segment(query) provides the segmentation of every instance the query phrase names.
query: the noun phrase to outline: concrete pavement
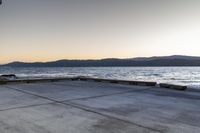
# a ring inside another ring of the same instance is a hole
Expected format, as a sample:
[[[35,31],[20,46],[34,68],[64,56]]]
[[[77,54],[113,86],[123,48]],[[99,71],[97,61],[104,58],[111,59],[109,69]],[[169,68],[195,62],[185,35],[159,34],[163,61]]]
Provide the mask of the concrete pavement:
[[[200,133],[200,92],[167,90],[162,88],[139,86],[104,83],[100,83],[84,81],[64,81],[62,82],[26,84],[9,84],[0,86],[0,133],[82,133]]]

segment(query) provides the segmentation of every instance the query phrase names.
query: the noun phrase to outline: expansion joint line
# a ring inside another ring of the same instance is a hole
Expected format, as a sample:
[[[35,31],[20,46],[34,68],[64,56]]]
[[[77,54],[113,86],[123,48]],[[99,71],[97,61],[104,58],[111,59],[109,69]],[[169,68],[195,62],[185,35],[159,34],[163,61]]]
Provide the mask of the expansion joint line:
[[[103,95],[96,96],[86,97],[81,98],[71,99],[63,101],[59,101],[62,102],[67,102],[79,100],[84,100],[88,99],[99,98],[104,97],[117,95],[129,93],[138,92],[136,93],[141,92],[146,90],[150,90],[148,89],[143,89],[139,90],[132,90],[126,91],[115,93]]]

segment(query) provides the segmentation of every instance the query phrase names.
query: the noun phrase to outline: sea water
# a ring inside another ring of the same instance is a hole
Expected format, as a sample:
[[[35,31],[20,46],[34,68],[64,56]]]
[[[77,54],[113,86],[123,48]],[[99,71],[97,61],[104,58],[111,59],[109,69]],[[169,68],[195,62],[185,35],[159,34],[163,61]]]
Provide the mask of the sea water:
[[[0,75],[3,74],[16,74],[17,77],[25,79],[27,78],[31,79],[32,78],[46,78],[65,77],[82,76],[86,76],[98,78],[115,79],[131,80],[146,81],[155,81],[159,83],[171,83],[175,84],[186,85],[193,88],[199,88],[200,90],[200,67],[33,67],[35,68],[30,67],[26,68],[20,67],[0,67]]]

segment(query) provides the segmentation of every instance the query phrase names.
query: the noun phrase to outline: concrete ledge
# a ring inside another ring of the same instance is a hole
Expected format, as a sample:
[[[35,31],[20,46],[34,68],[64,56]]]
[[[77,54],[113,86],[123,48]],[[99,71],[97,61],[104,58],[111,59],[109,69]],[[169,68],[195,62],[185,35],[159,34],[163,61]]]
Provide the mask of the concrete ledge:
[[[183,91],[187,89],[187,86],[176,85],[172,84],[160,83],[159,86],[165,88],[177,90],[179,90]]]
[[[14,80],[0,81],[0,84],[15,83],[31,83],[46,82],[55,82],[69,80],[75,81],[73,80],[79,80],[79,78],[77,77],[73,77],[75,78],[55,78],[41,79],[34,79],[20,80]]]
[[[114,83],[118,84],[116,83],[123,84],[137,85],[148,86],[156,86],[157,83],[156,82],[152,82],[138,81],[134,81],[122,80],[118,80],[106,79],[94,78],[80,77],[80,80],[83,81],[88,81],[103,82]]]
[[[0,80],[0,85],[10,83],[31,83],[48,82],[46,83],[51,82],[65,81],[67,80],[74,81],[78,80],[83,81],[102,82],[110,83],[121,84],[135,85],[144,86],[155,86],[158,84],[155,82],[137,81],[122,80],[106,79],[97,78],[83,77],[70,77],[72,78],[67,77],[65,78],[56,78],[40,79],[35,79],[19,80]],[[160,87],[172,89],[176,90],[180,90],[182,91],[187,89],[187,86],[176,85],[170,84],[162,83],[158,85],[160,86]]]
[[[156,86],[157,83],[155,82],[150,82],[140,81],[136,81],[120,80],[104,79],[96,78],[80,77],[75,77],[71,78],[57,78],[41,79],[35,79],[19,80],[12,80],[4,81],[0,81],[0,84],[15,83],[31,83],[46,82],[55,82],[69,80],[73,81],[78,80],[83,81],[87,81],[102,82],[112,83],[119,84],[125,84],[134,85],[149,86]]]

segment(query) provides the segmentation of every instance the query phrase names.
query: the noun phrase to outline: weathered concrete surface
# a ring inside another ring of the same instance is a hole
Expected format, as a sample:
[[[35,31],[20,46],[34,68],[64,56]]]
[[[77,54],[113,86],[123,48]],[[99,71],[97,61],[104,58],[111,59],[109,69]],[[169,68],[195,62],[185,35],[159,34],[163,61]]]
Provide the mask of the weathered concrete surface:
[[[141,133],[145,132],[149,132],[149,130],[144,128],[140,127],[127,123],[99,115],[75,108],[60,104],[48,104],[46,105],[36,106],[27,108],[23,108],[5,111],[0,113],[0,132],[3,133],[119,133],[132,133],[133,131]]]
[[[167,133],[200,133],[200,92],[187,91],[183,92],[152,87],[145,87],[126,85],[122,85],[106,83],[101,83],[78,81],[68,81],[64,82],[48,83],[24,84],[17,84],[0,86],[0,133],[82,133],[152,133],[156,132]]]

